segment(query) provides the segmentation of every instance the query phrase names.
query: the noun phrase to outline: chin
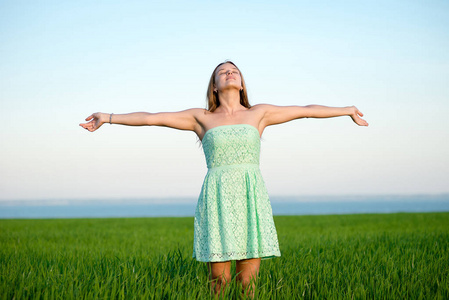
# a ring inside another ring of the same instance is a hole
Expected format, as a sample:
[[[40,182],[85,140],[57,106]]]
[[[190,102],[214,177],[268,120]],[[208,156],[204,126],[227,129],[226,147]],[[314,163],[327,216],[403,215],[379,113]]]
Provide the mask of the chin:
[[[224,86],[222,90],[232,90],[234,89],[238,91],[241,89],[241,86],[234,84],[230,84],[225,86]]]

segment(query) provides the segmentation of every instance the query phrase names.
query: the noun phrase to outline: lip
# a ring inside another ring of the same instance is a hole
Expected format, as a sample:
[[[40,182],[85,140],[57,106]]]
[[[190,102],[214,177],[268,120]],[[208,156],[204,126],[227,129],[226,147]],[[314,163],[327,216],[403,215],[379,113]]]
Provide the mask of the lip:
[[[226,80],[231,80],[229,79],[235,80],[235,78],[233,77],[230,77],[226,78]]]

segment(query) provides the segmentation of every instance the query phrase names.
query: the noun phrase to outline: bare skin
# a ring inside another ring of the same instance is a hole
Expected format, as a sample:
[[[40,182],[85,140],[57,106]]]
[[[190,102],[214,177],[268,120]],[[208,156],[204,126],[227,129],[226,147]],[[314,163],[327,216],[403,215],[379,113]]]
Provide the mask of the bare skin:
[[[215,84],[214,88],[220,100],[220,105],[213,113],[201,108],[195,108],[177,112],[164,112],[156,113],[140,112],[125,114],[117,114],[95,113],[86,118],[87,123],[80,124],[80,126],[91,132],[95,131],[105,123],[119,124],[133,126],[163,126],[181,130],[194,131],[201,141],[206,132],[212,128],[223,125],[244,124],[251,125],[258,129],[260,136],[267,126],[283,123],[302,118],[328,118],[342,116],[349,116],[358,126],[369,126],[363,118],[363,114],[354,106],[342,107],[330,107],[318,105],[296,106],[278,106],[267,104],[260,104],[247,108],[241,105],[239,92],[242,87],[241,74],[235,66],[227,62],[219,67],[215,75]],[[237,278],[247,290],[247,296],[254,296],[255,286],[254,282],[257,278],[260,266],[260,258],[236,261]],[[226,262],[214,262],[208,263],[212,290],[218,295],[231,279],[230,269],[231,261]],[[251,278],[255,280],[250,284]]]
[[[253,259],[249,259],[241,260],[236,262],[236,267],[237,279],[242,283],[243,291],[244,295],[249,296],[247,297],[253,298],[256,290],[256,284],[259,272],[261,260],[260,258],[255,258]]]
[[[236,260],[236,269],[237,279],[242,285],[243,290],[243,294],[248,297],[253,298],[256,286],[255,286],[257,278],[259,271],[261,259],[259,258],[252,259]],[[225,262],[211,262],[207,263],[209,272],[209,278],[211,285],[211,290],[216,296],[220,296],[223,292],[225,287],[231,280],[231,261],[227,261]]]
[[[267,126],[288,122],[292,120],[304,118],[328,118],[340,116],[350,116],[357,125],[364,126],[368,126],[367,122],[361,118],[363,115],[355,106],[341,107],[329,107],[318,105],[296,106],[278,106],[267,104],[263,104],[255,105],[250,108],[246,108],[240,104],[239,90],[242,88],[240,75],[234,71],[235,67],[231,64],[224,64],[218,71],[216,75],[216,87],[220,101],[220,105],[214,112],[210,112],[204,109],[199,108],[195,108],[177,112],[166,112],[154,113],[140,112],[125,114],[115,114],[95,113],[86,118],[87,123],[80,124],[80,126],[92,132],[111,120],[111,123],[133,126],[163,126],[181,130],[185,130],[194,131],[201,140],[208,130],[217,126],[235,124],[248,124],[257,128],[261,135]],[[223,68],[224,72],[220,73]]]

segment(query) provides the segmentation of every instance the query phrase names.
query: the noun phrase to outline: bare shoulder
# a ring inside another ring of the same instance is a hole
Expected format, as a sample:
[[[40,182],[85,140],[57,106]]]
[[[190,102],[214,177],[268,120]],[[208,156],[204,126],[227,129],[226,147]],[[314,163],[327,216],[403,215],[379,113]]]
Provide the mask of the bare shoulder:
[[[251,111],[258,114],[263,114],[268,110],[269,110],[270,105],[268,104],[258,104],[251,106],[250,111]]]
[[[210,112],[207,110],[203,108],[191,108],[184,111],[189,114],[196,120],[201,123],[201,122]]]
[[[251,109],[256,110],[270,110],[268,109],[272,108],[276,106],[269,104],[257,104],[253,106],[252,105]]]
[[[203,119],[207,112],[208,111],[202,108],[191,108],[180,111],[176,112],[176,114],[185,118],[187,118],[197,120],[197,121]]]
[[[179,112],[182,112],[193,115],[194,116],[199,115],[203,115],[206,111],[205,109],[201,108],[189,108],[191,109],[186,109]]]
[[[258,113],[256,114],[261,115],[263,116],[279,107],[271,104],[257,104],[251,107],[251,109],[252,111]]]

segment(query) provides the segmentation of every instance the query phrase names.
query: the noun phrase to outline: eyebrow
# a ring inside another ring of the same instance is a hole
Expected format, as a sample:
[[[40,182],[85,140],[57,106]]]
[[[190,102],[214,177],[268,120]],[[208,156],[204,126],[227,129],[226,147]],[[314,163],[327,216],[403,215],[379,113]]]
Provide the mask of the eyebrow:
[[[219,72],[224,70],[227,68],[219,68],[217,72]],[[235,67],[232,67],[232,69],[239,70]]]

